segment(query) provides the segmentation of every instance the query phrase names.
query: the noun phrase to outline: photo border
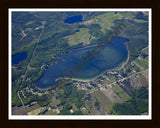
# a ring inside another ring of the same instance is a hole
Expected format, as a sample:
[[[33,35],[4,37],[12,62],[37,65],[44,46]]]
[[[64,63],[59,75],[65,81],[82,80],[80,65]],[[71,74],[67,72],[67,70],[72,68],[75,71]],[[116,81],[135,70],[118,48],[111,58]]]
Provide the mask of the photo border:
[[[160,0],[134,0],[130,1],[126,0],[70,0],[44,0],[46,1],[38,0],[2,0],[0,6],[1,6],[0,11],[1,20],[0,21],[1,29],[4,31],[0,31],[1,35],[1,41],[0,45],[1,59],[0,63],[1,71],[1,81],[0,92],[1,96],[0,99],[1,103],[0,107],[1,113],[0,119],[1,125],[5,128],[42,128],[40,127],[50,128],[54,127],[63,128],[71,127],[78,128],[95,128],[99,127],[104,128],[108,127],[115,128],[129,128],[127,127],[133,128],[137,127],[138,128],[160,128],[160,109],[159,111],[160,105],[160,87],[159,74],[160,70],[159,66],[160,60],[159,61],[160,55],[160,38],[159,34],[160,26]],[[9,120],[8,117],[8,60],[8,38],[9,40],[8,33],[8,8],[151,8],[152,10],[152,120]]]
[[[151,71],[152,63],[152,51],[151,53],[152,45],[151,43],[152,39],[151,33],[152,27],[151,29],[152,23],[152,10],[151,8],[139,9],[132,8],[118,9],[96,9],[88,8],[80,9],[76,8],[72,9],[66,9],[62,8],[54,9],[42,9],[44,8],[35,9],[31,8],[29,9],[17,8],[19,9],[13,8],[15,9],[10,8],[9,11],[9,70],[8,68],[9,72],[9,101],[9,119],[13,120],[17,119],[17,120],[21,119],[20,120],[24,119],[25,120],[31,120],[29,119],[36,120],[46,119],[49,120],[85,120],[108,120],[151,120],[152,118],[152,108],[151,104],[152,94],[152,82],[151,84],[152,78],[151,79],[152,73],[152,69]],[[11,78],[12,74],[11,73],[11,57],[12,53],[11,49],[12,40],[11,35],[12,35],[11,31],[12,25],[11,27],[12,20],[11,13],[14,12],[30,12],[28,11],[39,12],[71,12],[69,11],[78,12],[86,12],[90,11],[95,12],[100,12],[104,11],[108,12],[117,11],[121,12],[122,11],[126,11],[130,12],[135,11],[148,11],[149,13],[149,27],[148,25],[149,33],[148,39],[149,51],[149,115],[28,115],[12,115],[11,112],[11,91],[12,93],[11,86]]]

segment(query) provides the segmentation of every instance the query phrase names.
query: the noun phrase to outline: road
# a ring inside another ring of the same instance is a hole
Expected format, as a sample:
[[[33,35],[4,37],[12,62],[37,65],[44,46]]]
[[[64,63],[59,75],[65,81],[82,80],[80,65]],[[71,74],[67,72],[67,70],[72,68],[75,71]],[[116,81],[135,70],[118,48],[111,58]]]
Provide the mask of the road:
[[[19,94],[19,90],[17,93],[17,95],[19,98],[23,106],[24,107],[25,107],[23,102]]]
[[[26,74],[29,68],[29,65],[35,52],[37,46],[42,34],[43,33],[46,21],[44,22],[42,22],[42,30],[38,38],[38,40],[37,38],[34,46],[34,47],[32,51],[31,57],[26,67],[26,68],[23,79],[22,79],[21,83],[17,92],[17,94],[23,106],[24,106],[24,104],[19,94],[20,88],[23,83],[23,82],[25,79]]]

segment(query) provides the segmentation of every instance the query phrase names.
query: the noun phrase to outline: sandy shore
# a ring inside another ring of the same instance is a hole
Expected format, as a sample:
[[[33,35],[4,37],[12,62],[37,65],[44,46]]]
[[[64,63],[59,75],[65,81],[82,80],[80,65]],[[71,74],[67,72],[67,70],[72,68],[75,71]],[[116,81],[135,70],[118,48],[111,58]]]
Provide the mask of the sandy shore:
[[[88,79],[84,79],[72,78],[72,80],[80,81],[84,82],[88,82],[96,78]]]
[[[121,64],[117,67],[112,70],[117,71],[118,71],[122,69],[123,67],[124,69],[124,66],[128,63],[129,59],[130,52],[129,51],[127,44],[126,45],[128,52],[128,56],[126,60],[127,61],[122,62],[122,64]]]

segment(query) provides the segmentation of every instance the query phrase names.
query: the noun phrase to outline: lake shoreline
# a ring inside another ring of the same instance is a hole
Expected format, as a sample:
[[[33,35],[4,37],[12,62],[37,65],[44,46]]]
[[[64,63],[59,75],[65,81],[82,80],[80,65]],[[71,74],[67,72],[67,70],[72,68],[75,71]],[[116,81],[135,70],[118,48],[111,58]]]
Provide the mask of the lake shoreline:
[[[79,78],[77,78],[75,77],[75,78],[71,78],[71,80],[73,80],[74,81],[75,80],[75,81],[83,81],[83,82],[89,82],[89,81],[92,81],[98,78],[99,76],[102,76],[102,74],[104,74],[106,72],[110,70],[114,71],[113,70],[121,70],[128,63],[128,60],[129,60],[129,50],[128,50],[128,46],[127,46],[126,42],[123,44],[122,45],[125,45],[125,47],[124,46],[122,46],[122,49],[126,51],[125,54],[123,55],[123,54],[121,56],[119,56],[119,58],[116,59],[116,58],[114,60],[112,59],[112,61],[109,60],[105,58],[104,58],[106,60],[107,63],[106,63],[106,66],[107,64],[111,64],[110,68],[108,68],[107,67],[106,68],[104,67],[102,71],[102,67],[100,71],[98,69],[99,73],[97,72],[96,75],[92,75],[92,76],[87,78],[87,77],[86,78],[83,78],[84,77],[80,78],[80,75]],[[81,51],[82,49],[85,49],[88,50],[88,48],[90,48],[90,47],[96,47],[96,45],[90,45],[91,46],[83,47],[83,48],[77,49],[70,52],[73,52],[72,54],[76,54],[76,53],[74,53],[74,51]],[[106,56],[107,55],[107,57],[109,57],[112,56],[113,53],[112,53],[112,51],[109,54],[104,54]],[[54,86],[54,83],[50,83],[50,87],[45,88],[47,89],[48,88],[49,89],[49,88]],[[55,83],[58,79],[60,79],[62,76],[59,76],[55,79]],[[40,89],[46,89],[42,86],[40,87],[37,86],[38,88],[40,88]],[[125,59],[123,59],[123,61],[119,59],[123,57],[125,57]],[[119,39],[118,40],[115,40],[115,42],[112,43],[116,43]],[[49,69],[48,72],[50,72],[51,73],[51,71]],[[117,60],[117,63],[114,63]],[[113,48],[115,44],[113,45]],[[118,44],[118,45],[121,45],[121,44]],[[65,58],[66,60],[69,60]],[[119,62],[119,60],[122,62]],[[51,79],[50,75],[49,77]],[[119,46],[121,48],[121,46]],[[56,70],[54,69],[54,71]],[[118,46],[115,46],[118,47]],[[50,69],[53,70],[53,69]],[[124,55],[126,55],[124,56]],[[112,62],[112,61],[114,61]],[[128,42],[128,41],[127,41]],[[112,54],[111,53],[112,53]],[[103,54],[102,54],[103,55]],[[108,61],[107,60],[108,60]],[[96,61],[95,61],[96,62]],[[104,61],[105,62],[105,61]],[[68,64],[68,63],[67,63]],[[61,66],[61,65],[60,65]],[[52,68],[52,67],[51,67]],[[52,73],[53,74],[53,73]],[[48,78],[48,77],[47,77]],[[46,81],[46,80],[45,80]]]
[[[108,69],[99,75],[93,78],[89,79],[82,79],[76,78],[72,78],[72,81],[77,81],[84,82],[88,82],[93,81],[104,74],[105,73],[110,70],[114,71],[118,71],[124,68],[124,66],[128,63],[129,59],[130,52],[129,51],[127,43],[126,46],[128,52],[127,59],[123,62],[114,68],[110,69]],[[53,86],[46,88],[42,88],[36,87],[40,90],[47,90],[51,89],[54,85]],[[56,81],[59,79],[58,77]]]

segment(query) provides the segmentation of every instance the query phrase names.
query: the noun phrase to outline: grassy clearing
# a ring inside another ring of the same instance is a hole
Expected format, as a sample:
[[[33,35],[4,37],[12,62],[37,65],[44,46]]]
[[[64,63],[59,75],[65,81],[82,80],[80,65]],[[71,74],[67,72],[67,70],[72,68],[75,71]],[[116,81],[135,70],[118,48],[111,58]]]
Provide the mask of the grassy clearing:
[[[145,59],[145,60],[148,64],[149,58],[149,57],[148,55]]]
[[[92,92],[92,96],[94,96],[99,100],[103,107],[107,112],[111,110],[112,103],[99,89],[97,92],[96,90],[93,94]]]
[[[147,21],[134,19],[133,21],[137,22],[138,23],[143,23],[147,22]]]
[[[96,101],[95,97],[91,97],[91,100],[89,100],[85,102],[85,107],[87,108],[87,110],[83,110],[84,113],[87,113],[87,112],[90,111],[90,113],[91,115],[95,113],[96,109],[94,105]],[[87,110],[89,110],[87,111]]]
[[[116,85],[112,85],[112,88],[115,93],[124,101],[128,100],[130,97],[122,88]]]
[[[144,76],[143,72],[142,75],[140,75],[138,79],[138,83],[142,86],[148,86],[148,82],[147,77],[148,73],[144,74],[147,76]]]
[[[80,110],[85,114],[83,115],[88,115],[88,111],[87,108],[81,107]]]
[[[123,12],[120,13],[119,11],[116,15],[114,12],[108,12],[110,13],[106,13],[98,16],[97,17],[99,20],[98,24],[99,23],[101,25],[102,29],[102,32],[105,34],[106,29],[112,30],[111,27],[114,26],[114,23],[113,23],[115,20],[127,18],[125,19],[132,19],[134,17],[132,13],[131,12],[127,12],[121,13]]]
[[[40,112],[41,111],[39,107],[38,109],[36,109],[32,111],[27,113],[29,115],[38,115]]]
[[[86,24],[84,25],[94,24],[98,24],[98,19],[90,19],[92,20],[85,21],[79,24]]]
[[[122,13],[118,12],[117,15],[119,15],[121,17],[133,18],[134,17],[132,13],[133,12],[123,12],[125,13],[121,12]]]
[[[55,100],[55,101],[50,103],[51,107],[55,107],[61,102],[59,100]]]
[[[148,80],[149,75],[149,71],[147,70],[141,73],[146,77],[144,78],[147,78]]]
[[[72,109],[75,113],[76,110],[77,112],[78,110],[75,104],[72,104]]]
[[[27,111],[25,112],[30,112],[39,108],[41,107],[39,106],[41,105],[38,104],[34,105],[25,109]]]
[[[142,60],[137,59],[134,61],[145,69],[149,68],[148,67],[148,65],[147,60],[146,62],[143,58]]]
[[[57,115],[57,112],[53,112],[53,110],[51,110],[47,111],[44,115]]]
[[[147,48],[143,50],[142,53],[147,54],[148,56],[149,52],[149,49]]]
[[[114,25],[112,22],[117,19],[120,19],[121,17],[121,16],[114,13],[115,12],[109,12],[111,13],[107,13],[97,16],[98,19],[100,19],[99,24],[100,24],[102,28],[102,32],[105,33],[106,30],[104,29],[111,29],[112,25],[113,27]]]
[[[91,35],[90,35],[88,31],[90,30],[87,28],[82,28],[78,29],[81,31],[75,33],[75,34],[64,37],[69,40],[69,43],[72,47],[72,45],[76,45],[81,43],[85,43],[89,42],[89,39]]]
[[[115,103],[121,103],[122,101],[120,97],[110,88],[112,87],[107,87],[107,89],[103,88],[100,88],[100,89],[106,97],[108,97],[110,101],[115,102],[113,103],[117,102]]]

